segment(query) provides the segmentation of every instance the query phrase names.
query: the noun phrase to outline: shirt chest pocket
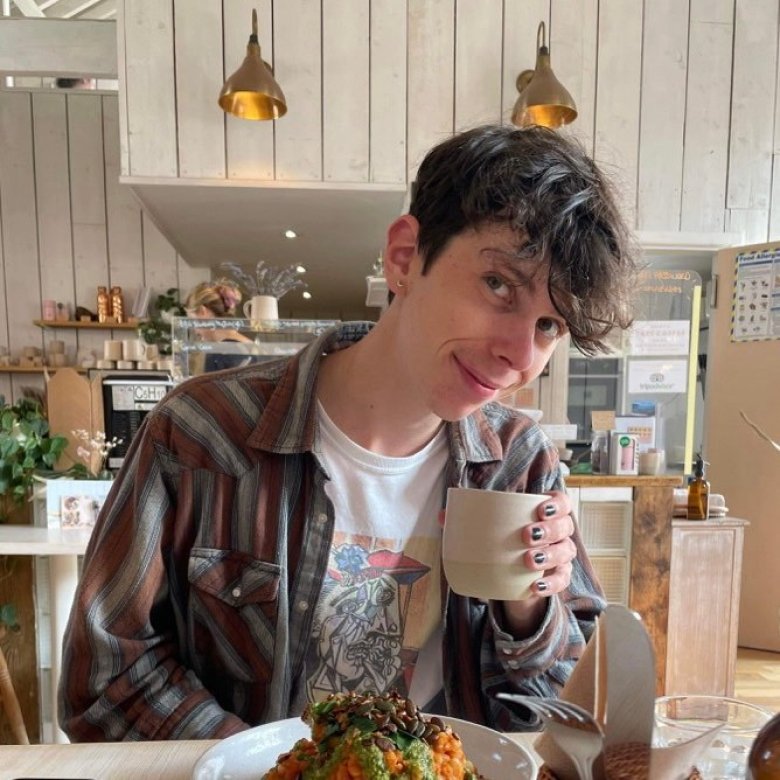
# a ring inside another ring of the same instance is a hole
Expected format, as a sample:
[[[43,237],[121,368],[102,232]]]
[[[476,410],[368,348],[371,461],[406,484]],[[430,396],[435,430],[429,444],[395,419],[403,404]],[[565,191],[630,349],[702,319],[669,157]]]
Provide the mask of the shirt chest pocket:
[[[188,578],[190,585],[188,625],[190,644],[195,654],[194,662],[202,674],[228,675],[234,679],[249,682],[264,678],[271,668],[277,619],[281,568],[278,564],[257,559],[246,553],[236,551],[201,547],[191,549],[188,565]]]

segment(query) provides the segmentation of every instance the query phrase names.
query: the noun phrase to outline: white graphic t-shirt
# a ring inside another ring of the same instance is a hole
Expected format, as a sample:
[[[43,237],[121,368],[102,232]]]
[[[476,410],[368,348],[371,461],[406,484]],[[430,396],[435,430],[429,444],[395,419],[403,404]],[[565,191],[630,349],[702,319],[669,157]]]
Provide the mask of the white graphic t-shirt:
[[[422,450],[410,456],[398,458],[375,455],[344,436],[319,405],[320,451],[331,480],[325,490],[335,509],[335,531],[322,593],[316,609],[306,664],[308,700],[321,700],[331,692],[366,691],[384,692],[394,688],[424,705],[440,690],[442,684],[441,655],[441,531],[438,520],[444,489],[444,472],[448,454],[444,428]]]

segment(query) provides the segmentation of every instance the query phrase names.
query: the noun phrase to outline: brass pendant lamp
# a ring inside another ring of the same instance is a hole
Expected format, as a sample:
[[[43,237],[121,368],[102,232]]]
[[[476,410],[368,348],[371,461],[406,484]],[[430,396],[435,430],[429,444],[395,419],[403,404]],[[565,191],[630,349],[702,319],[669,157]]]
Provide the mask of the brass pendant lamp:
[[[513,124],[522,127],[532,125],[538,125],[555,128],[571,122],[577,117],[576,105],[570,94],[554,75],[550,62],[550,53],[546,41],[545,22],[540,22],[537,32],[537,56],[535,70],[523,70],[517,78],[516,83],[519,95],[513,110],[511,120]]]
[[[218,101],[223,110],[240,118],[256,120],[271,120],[281,118],[287,111],[287,105],[283,92],[275,80],[270,66],[262,58],[258,38],[257,11],[252,9],[252,33],[249,39],[246,57],[241,65],[226,81],[220,93]]]

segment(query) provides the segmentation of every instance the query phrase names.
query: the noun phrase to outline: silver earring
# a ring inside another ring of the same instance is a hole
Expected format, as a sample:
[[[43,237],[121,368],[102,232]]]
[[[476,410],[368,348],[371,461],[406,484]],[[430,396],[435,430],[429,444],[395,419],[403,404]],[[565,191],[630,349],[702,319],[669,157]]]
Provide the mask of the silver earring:
[[[397,287],[399,288],[403,288],[404,286],[403,282],[399,280],[397,283]]]

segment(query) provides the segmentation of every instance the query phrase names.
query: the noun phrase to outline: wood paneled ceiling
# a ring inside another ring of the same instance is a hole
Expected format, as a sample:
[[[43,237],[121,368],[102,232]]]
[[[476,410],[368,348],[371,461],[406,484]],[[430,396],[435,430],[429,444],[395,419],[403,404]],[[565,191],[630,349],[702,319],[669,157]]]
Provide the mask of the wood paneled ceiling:
[[[115,19],[117,14],[117,0],[10,0],[10,16],[18,17],[64,19],[85,19],[100,20]]]

